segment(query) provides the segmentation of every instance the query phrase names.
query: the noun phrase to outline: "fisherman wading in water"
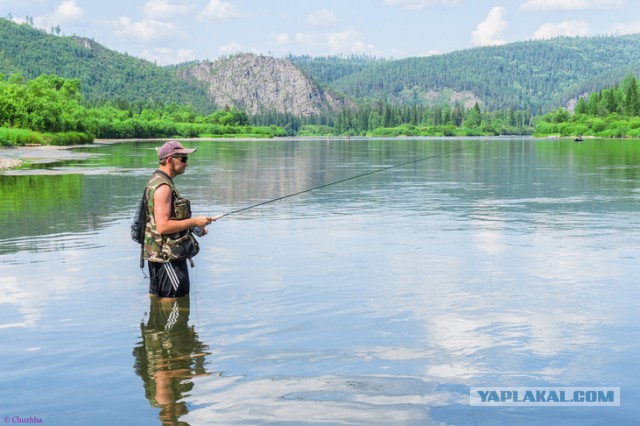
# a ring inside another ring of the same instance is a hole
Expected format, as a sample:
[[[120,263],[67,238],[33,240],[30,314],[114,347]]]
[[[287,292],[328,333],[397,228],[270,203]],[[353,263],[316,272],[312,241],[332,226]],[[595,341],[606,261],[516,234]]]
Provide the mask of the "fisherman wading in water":
[[[190,201],[180,196],[173,182],[173,178],[184,173],[188,164],[188,155],[197,150],[184,148],[178,141],[173,140],[165,143],[158,152],[160,166],[153,174],[146,187],[145,196],[147,203],[147,220],[145,225],[144,246],[144,259],[148,261],[150,280],[149,295],[167,298],[175,298],[189,294],[190,286],[187,261],[193,266],[192,258],[199,252],[199,246],[193,235],[194,231],[200,231],[201,235],[206,235],[207,231],[206,226],[218,218],[205,216],[191,217]]]

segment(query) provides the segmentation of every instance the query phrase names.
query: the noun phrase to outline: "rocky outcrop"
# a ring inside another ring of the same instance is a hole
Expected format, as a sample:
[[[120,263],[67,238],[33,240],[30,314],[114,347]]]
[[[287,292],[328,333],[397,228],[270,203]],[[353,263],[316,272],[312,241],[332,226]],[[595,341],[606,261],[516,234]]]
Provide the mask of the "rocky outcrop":
[[[85,48],[91,50],[94,48],[94,42],[88,38],[76,36],[73,36],[72,39]]]
[[[255,54],[238,54],[231,57],[218,60],[214,62],[202,62],[183,68],[179,71],[179,76],[186,79],[192,78],[207,85],[210,97],[218,107],[235,107],[245,111],[250,115],[270,111],[292,114],[296,116],[309,116],[356,106],[353,102],[322,88],[289,61]]]

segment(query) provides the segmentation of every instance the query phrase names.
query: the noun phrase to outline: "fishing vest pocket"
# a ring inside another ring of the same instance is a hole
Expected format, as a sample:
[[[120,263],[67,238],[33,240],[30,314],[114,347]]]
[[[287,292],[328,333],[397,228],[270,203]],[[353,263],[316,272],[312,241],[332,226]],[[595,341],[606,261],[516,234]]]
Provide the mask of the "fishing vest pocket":
[[[174,234],[166,237],[162,250],[165,258],[170,261],[174,261],[186,259],[189,259],[195,256],[199,253],[199,244],[190,231],[190,232]]]
[[[190,201],[186,198],[175,197],[174,204],[175,220],[182,220],[191,218],[192,214],[190,205]]]

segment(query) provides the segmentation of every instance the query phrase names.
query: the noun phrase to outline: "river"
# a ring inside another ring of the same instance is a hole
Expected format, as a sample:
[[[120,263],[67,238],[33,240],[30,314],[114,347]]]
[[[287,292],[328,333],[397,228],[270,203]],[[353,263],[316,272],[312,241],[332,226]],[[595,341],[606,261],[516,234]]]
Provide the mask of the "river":
[[[54,161],[32,160],[20,169],[0,172],[0,335],[1,339],[0,414],[8,424],[31,418],[46,424],[149,425],[181,421],[188,424],[413,425],[555,424],[572,425],[637,424],[640,414],[638,249],[640,238],[640,140],[540,140],[529,138],[394,139],[221,141],[183,142],[199,149],[190,158],[186,174],[175,179],[181,194],[191,199],[195,214],[222,214],[291,194],[300,194],[236,213],[211,224],[191,271],[192,295],[175,303],[155,303],[148,298],[146,273],[138,267],[139,249],[129,237],[129,226],[144,186],[155,166],[155,142],[102,144],[74,149]],[[471,388],[614,388],[620,390],[619,406],[470,405]]]

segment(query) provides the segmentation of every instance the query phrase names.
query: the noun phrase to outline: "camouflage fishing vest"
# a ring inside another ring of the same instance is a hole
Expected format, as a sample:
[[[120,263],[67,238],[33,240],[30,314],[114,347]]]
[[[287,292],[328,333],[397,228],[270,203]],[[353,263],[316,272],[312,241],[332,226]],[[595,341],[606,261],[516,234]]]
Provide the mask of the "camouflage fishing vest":
[[[172,206],[170,220],[181,220],[191,218],[190,201],[185,198],[181,198],[171,178],[164,172],[156,170],[146,187],[147,211],[148,220],[145,225],[144,260],[163,263],[177,260],[190,259],[198,253],[199,246],[190,229],[171,234],[162,235],[157,232],[154,211],[154,194],[157,188],[162,185],[168,185],[171,189]]]

